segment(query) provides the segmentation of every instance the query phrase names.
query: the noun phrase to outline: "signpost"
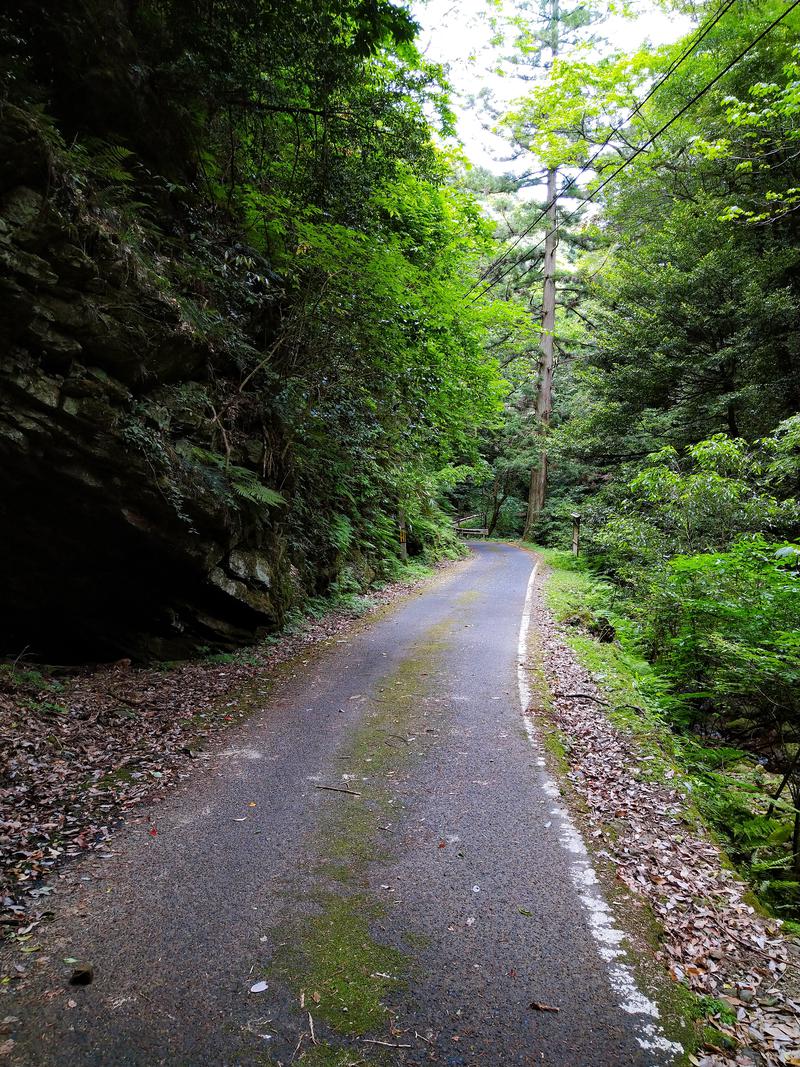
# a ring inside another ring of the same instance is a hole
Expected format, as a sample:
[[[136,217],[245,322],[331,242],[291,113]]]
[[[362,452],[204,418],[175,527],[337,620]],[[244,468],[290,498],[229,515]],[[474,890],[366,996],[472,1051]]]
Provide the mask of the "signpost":
[[[400,557],[405,560],[408,556],[407,541],[406,527],[405,512],[401,509],[398,514],[399,530],[399,535]]]
[[[572,551],[573,555],[578,556],[580,549],[580,525],[581,517],[580,513],[572,513],[571,517],[573,522],[572,535]]]

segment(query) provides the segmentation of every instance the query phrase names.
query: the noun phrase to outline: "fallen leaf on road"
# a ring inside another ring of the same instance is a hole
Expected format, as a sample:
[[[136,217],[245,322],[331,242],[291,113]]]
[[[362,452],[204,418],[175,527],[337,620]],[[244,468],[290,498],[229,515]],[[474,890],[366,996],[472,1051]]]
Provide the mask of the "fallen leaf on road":
[[[46,684],[26,682],[24,672],[12,671],[0,678],[0,887],[0,917],[5,927],[23,929],[38,917],[46,896],[41,885],[67,859],[107,845],[114,824],[144,800],[155,800],[188,776],[190,765],[210,757],[200,750],[205,742],[223,732],[228,722],[242,720],[241,708],[232,716],[229,709],[240,694],[248,695],[279,665],[319,642],[351,631],[357,616],[343,608],[320,620],[306,619],[301,629],[253,649],[250,657],[225,664],[192,661],[171,669],[130,667],[124,674],[124,695],[120,693],[120,671],[117,664],[43,673]],[[410,583],[402,580],[369,597],[375,604],[387,604],[407,594]]]
[[[556,1006],[550,1005],[536,1001],[532,1001],[529,1005],[529,1008],[535,1010],[545,1012],[556,1013],[560,1013],[560,1008]]]
[[[617,877],[631,893],[631,904],[647,901],[663,931],[656,959],[673,978],[706,999],[736,994],[736,1018],[728,1023],[714,1013],[710,1025],[730,1039],[730,1049],[715,1046],[711,1054],[697,1054],[691,1062],[702,1067],[782,1067],[800,1058],[800,990],[797,982],[799,950],[794,939],[783,936],[780,921],[758,914],[747,901],[747,886],[724,863],[719,847],[686,811],[691,802],[679,775],[654,776],[648,762],[654,758],[636,735],[613,724],[606,709],[611,706],[589,671],[580,664],[564,639],[563,631],[541,604],[541,591],[537,591],[533,615],[540,635],[545,675],[554,700],[546,718],[567,740],[567,777],[581,804],[587,831],[603,848],[601,854],[616,867]]]

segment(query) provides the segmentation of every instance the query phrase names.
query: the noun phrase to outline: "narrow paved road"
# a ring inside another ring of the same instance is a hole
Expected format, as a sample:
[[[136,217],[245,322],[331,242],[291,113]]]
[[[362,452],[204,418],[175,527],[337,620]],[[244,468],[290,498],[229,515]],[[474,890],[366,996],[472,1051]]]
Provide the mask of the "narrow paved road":
[[[635,988],[582,846],[562,807],[519,701],[527,698],[518,645],[534,557],[511,547],[485,543],[473,557],[352,636],[314,653],[248,723],[229,734],[227,742],[180,791],[112,840],[113,857],[76,864],[51,926],[43,934],[39,984],[9,1008],[20,1020],[14,1056],[19,1064],[211,1066],[304,1063],[318,1065],[381,1064],[582,1067],[652,1067],[672,1062],[647,1000]],[[84,988],[69,987],[67,957],[93,963],[96,980]]]

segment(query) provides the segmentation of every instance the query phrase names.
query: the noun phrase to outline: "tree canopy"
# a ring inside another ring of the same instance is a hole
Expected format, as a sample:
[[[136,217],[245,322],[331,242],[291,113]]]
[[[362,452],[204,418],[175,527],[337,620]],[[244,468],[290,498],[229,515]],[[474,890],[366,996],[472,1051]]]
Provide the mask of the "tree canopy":
[[[420,50],[413,11],[390,0],[132,0],[128,4],[73,0],[54,6],[25,0],[0,16],[0,182],[9,202],[0,241],[15,278],[2,289],[13,389],[39,375],[72,398],[52,405],[85,421],[120,485],[128,462],[143,486],[140,493],[197,556],[196,540],[225,541],[227,564],[204,547],[202,564],[221,590],[240,596],[242,575],[229,550],[269,551],[274,574],[247,605],[269,603],[277,625],[294,606],[324,594],[354,592],[405,567],[404,547],[427,558],[459,551],[452,520],[472,515],[489,533],[566,547],[574,513],[583,515],[584,547],[592,567],[613,585],[625,618],[694,730],[710,722],[778,767],[798,767],[800,451],[800,10],[782,2],[699,4],[693,30],[672,44],[626,52],[602,40],[605,7],[553,2],[491,6],[496,57],[521,80],[520,99],[488,114],[520,168],[503,175],[473,169],[458,144],[448,71]],[[54,290],[57,274],[79,288]],[[800,818],[793,853],[800,870]],[[800,808],[800,774],[790,784]]]

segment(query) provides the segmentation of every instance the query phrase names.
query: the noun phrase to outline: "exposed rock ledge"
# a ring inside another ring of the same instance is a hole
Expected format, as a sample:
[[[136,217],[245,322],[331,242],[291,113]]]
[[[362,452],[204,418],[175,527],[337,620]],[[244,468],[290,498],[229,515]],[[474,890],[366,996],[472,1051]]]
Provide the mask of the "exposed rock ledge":
[[[104,213],[87,211],[80,199],[54,181],[47,143],[35,116],[7,105],[0,112],[0,544],[0,587],[3,597],[0,656],[24,651],[51,658],[141,656],[176,657],[202,646],[229,645],[252,639],[260,630],[279,624],[287,606],[298,597],[297,579],[274,524],[279,508],[234,506],[218,486],[224,477],[201,459],[213,436],[201,395],[213,367],[213,345],[185,319],[179,299],[153,282]],[[238,443],[234,463],[257,468],[263,443],[256,439]]]

